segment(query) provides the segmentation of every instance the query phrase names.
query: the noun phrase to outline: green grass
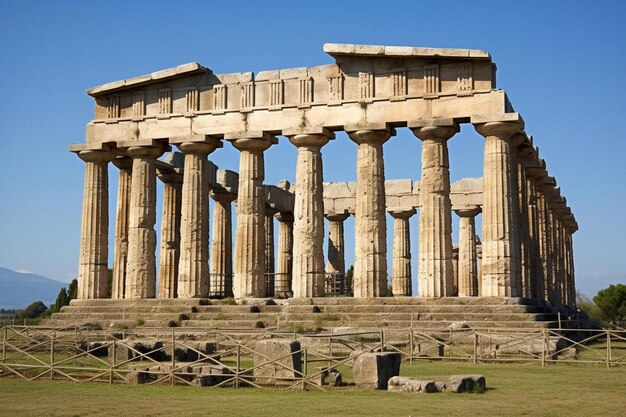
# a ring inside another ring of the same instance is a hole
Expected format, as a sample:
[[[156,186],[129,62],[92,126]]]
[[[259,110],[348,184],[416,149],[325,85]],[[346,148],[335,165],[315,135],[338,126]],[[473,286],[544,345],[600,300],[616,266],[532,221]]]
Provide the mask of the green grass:
[[[626,367],[608,369],[600,365],[550,365],[542,368],[536,364],[482,364],[476,365],[447,362],[432,362],[420,361],[410,365],[403,362],[401,375],[442,379],[453,374],[482,374],[486,376],[488,389],[485,394],[412,394],[359,391],[350,387],[323,393],[315,390],[285,392],[247,388],[242,389],[111,385],[99,383],[76,383],[46,380],[27,382],[11,378],[0,378],[0,416],[117,416],[204,416],[208,415],[233,416],[343,416],[443,416],[466,415],[493,416],[614,416],[623,415],[623,396],[626,391]]]

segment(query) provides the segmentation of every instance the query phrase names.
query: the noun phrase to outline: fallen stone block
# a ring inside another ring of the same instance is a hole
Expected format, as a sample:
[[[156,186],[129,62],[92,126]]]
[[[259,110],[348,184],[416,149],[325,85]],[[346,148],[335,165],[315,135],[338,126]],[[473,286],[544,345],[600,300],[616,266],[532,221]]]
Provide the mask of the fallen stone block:
[[[223,382],[229,379],[233,373],[228,367],[220,365],[203,365],[192,367],[191,372],[198,375],[192,381],[195,385],[202,386],[212,386]]]
[[[355,358],[353,366],[353,375],[355,384],[360,388],[373,389],[387,389],[388,384],[388,380],[392,377],[399,375],[401,357],[399,353],[392,353],[383,352],[379,353],[365,353]]]
[[[142,359],[142,354],[156,361],[163,361],[167,359],[164,351],[163,350],[163,343],[159,341],[133,341],[125,340],[110,346],[108,350],[108,355],[111,360],[115,357],[116,362],[121,362],[131,360],[137,360]]]
[[[449,378],[446,384],[446,390],[457,393],[468,392],[483,392],[486,388],[486,381],[484,376],[480,375],[454,375]]]
[[[216,343],[207,341],[184,341],[182,342],[177,342],[174,350],[175,360],[182,362],[195,362],[202,358],[201,354],[206,355],[210,355],[216,351]],[[171,357],[172,353],[171,345],[167,350],[167,356]]]
[[[291,384],[296,379],[302,378],[301,346],[299,341],[295,340],[275,339],[270,339],[257,342],[255,346],[254,361],[255,368],[253,372],[254,379],[257,384]]]
[[[440,392],[437,385],[435,381],[429,380],[419,380],[414,378],[406,377],[395,376],[390,378],[388,382],[388,391],[405,392],[420,392],[429,393]]]
[[[333,368],[329,368],[321,367],[316,370],[318,373],[315,383],[320,386],[323,385],[334,387],[343,385],[342,376],[340,372]]]
[[[149,376],[148,367],[144,366],[135,366],[131,367],[126,377],[127,384],[144,384],[149,381]]]

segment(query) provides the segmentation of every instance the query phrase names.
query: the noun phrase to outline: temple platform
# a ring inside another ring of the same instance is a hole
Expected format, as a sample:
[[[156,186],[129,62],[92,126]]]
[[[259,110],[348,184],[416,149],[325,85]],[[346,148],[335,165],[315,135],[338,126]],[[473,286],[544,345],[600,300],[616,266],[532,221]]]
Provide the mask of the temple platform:
[[[325,330],[345,327],[362,329],[387,328],[443,329],[456,326],[465,326],[476,329],[502,328],[517,329],[528,329],[568,327],[567,317],[548,305],[541,305],[536,300],[523,298],[487,297],[455,297],[433,298],[398,297],[363,298],[339,297],[276,299],[246,299],[237,303],[232,299],[219,300],[209,299],[92,299],[74,300],[44,323],[45,326],[66,327],[97,325],[103,328],[170,327],[181,327],[195,329],[245,330],[262,328],[289,331]]]

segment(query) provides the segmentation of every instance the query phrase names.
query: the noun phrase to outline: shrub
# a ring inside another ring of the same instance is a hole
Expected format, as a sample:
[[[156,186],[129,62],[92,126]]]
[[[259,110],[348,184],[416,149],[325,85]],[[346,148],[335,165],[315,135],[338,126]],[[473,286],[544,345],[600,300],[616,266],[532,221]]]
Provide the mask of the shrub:
[[[189,320],[189,318],[186,314],[182,313],[178,315],[178,321],[182,321]]]
[[[264,328],[265,328],[265,324],[261,321],[257,321],[255,324],[255,328],[259,329]]]
[[[622,284],[615,285],[611,285],[607,288],[599,291],[593,300],[601,312],[603,318],[609,321],[622,321],[626,320],[626,285]]]
[[[168,323],[168,327],[178,327],[178,323],[174,320],[170,320]]]
[[[251,305],[249,309],[250,313],[260,313],[260,308],[258,306],[254,305],[252,307]]]

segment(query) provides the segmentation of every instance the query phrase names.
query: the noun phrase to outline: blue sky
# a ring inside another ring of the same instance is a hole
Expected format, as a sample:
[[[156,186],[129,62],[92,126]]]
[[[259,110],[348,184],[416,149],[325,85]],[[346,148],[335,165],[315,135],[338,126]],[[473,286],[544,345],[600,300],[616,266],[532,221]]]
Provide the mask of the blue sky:
[[[91,86],[196,61],[220,73],[321,65],[334,61],[321,50],[325,42],[467,48],[489,50],[498,67],[498,87],[506,90],[516,110],[524,117],[528,133],[532,135],[581,225],[574,242],[578,288],[590,295],[611,283],[626,282],[626,224],[623,212],[626,205],[626,128],[625,123],[626,3],[618,1],[511,1],[507,2],[431,1],[318,1],[314,2],[158,1],[0,1],[0,266],[33,272],[67,282],[75,276],[77,269],[83,174],[83,163],[67,150],[67,144],[84,142],[84,126],[92,117],[93,103],[84,91]],[[408,130],[403,129],[385,145],[386,178],[420,178],[420,144]],[[470,125],[449,141],[452,179],[482,175],[482,139]],[[323,149],[325,181],[354,181],[356,146],[342,134]],[[284,139],[266,153],[266,183],[295,178],[295,148]],[[237,170],[238,154],[229,143],[210,157],[220,167]],[[347,263],[352,262],[353,244],[351,219],[346,225]],[[116,176],[111,168],[111,226],[114,220]],[[414,272],[416,276],[417,217],[412,218]],[[453,241],[457,241],[458,219],[454,219]]]

